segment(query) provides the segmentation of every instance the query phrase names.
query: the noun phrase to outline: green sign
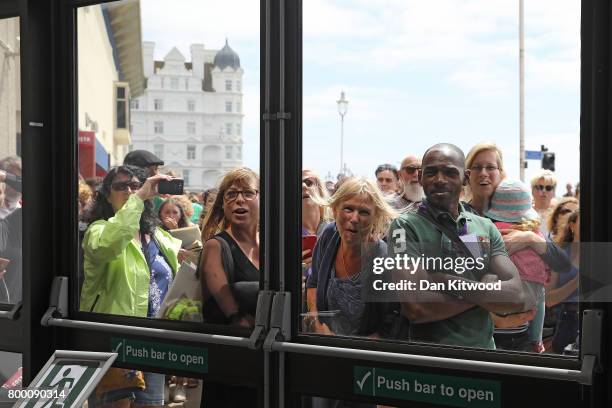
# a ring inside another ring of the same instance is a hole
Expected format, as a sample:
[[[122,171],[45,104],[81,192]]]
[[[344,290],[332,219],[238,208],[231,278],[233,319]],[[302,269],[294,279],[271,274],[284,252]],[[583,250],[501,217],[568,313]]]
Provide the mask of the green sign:
[[[208,350],[205,348],[199,348],[163,343],[134,340],[130,339],[113,337],[111,340],[111,350],[118,354],[117,361],[126,363],[143,364],[158,367],[178,369],[185,371],[204,373],[208,373]]]
[[[428,374],[360,366],[354,366],[354,393],[361,395],[386,397],[404,400],[415,401],[457,407],[482,408],[501,408],[501,383],[497,381],[481,380],[458,377]]]

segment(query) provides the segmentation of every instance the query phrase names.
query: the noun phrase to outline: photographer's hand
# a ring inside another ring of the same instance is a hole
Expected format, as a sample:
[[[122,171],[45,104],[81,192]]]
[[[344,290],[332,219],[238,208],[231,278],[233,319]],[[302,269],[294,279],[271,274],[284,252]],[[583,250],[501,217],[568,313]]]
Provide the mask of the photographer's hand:
[[[146,180],[142,186],[135,194],[139,196],[143,201],[154,197],[159,195],[157,188],[157,184],[162,180],[170,180],[173,178],[167,175],[166,175],[157,175],[150,177]]]

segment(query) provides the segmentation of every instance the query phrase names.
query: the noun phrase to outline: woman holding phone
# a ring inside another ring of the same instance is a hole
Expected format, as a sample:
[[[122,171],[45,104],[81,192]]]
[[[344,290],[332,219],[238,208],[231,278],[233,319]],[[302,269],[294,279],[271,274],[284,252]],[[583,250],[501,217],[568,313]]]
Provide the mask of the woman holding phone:
[[[159,222],[153,210],[152,198],[158,195],[157,184],[162,180],[169,180],[170,176],[158,175],[147,178],[143,184],[144,172],[139,168],[128,166],[121,166],[111,169],[104,179],[99,193],[87,219],[90,224],[85,234],[82,246],[84,255],[84,281],[81,293],[80,311],[152,318],[157,314],[178,267],[177,255],[182,242],[175,239],[158,226]],[[164,374],[144,373],[144,388],[125,374],[125,370],[112,368],[104,377],[97,391],[89,401],[89,407],[127,408],[133,403],[143,407],[164,406]]]
[[[311,170],[305,169],[302,172],[302,206],[302,271],[304,279],[307,278],[307,274],[312,262],[312,253],[318,237],[329,223],[331,219],[330,210],[320,203],[327,200],[329,196],[319,176]]]

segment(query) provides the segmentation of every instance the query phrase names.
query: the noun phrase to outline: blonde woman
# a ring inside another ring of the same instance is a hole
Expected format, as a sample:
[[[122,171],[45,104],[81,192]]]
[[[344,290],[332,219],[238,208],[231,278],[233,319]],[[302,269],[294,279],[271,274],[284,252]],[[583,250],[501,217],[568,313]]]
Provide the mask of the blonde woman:
[[[312,272],[307,281],[307,301],[309,313],[306,326],[316,333],[334,335],[378,336],[387,304],[381,303],[366,303],[362,298],[362,289],[370,277],[371,269],[368,264],[376,257],[385,257],[387,253],[386,243],[377,238],[385,232],[391,220],[396,216],[396,212],[385,200],[383,195],[374,183],[364,178],[348,178],[328,201],[327,205],[332,209],[334,222],[325,228],[316,244],[313,257]],[[337,311],[334,316],[321,317],[322,311]],[[362,265],[362,259],[367,261]]]
[[[302,193],[301,205],[302,211],[302,234],[303,242],[307,244],[303,237],[316,237],[320,236],[323,230],[331,221],[331,210],[326,206],[321,204],[327,201],[329,196],[319,176],[311,170],[305,169],[302,172],[302,179],[301,183]],[[305,276],[312,263],[312,247],[307,247],[303,244],[302,253],[302,271]]]

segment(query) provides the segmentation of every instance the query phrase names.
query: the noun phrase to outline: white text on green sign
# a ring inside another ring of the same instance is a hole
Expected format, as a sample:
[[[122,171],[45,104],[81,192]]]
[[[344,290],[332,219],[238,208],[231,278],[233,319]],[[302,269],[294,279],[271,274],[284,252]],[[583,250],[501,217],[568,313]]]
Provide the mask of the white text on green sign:
[[[499,381],[481,380],[458,377],[428,374],[369,367],[354,366],[354,394],[384,397],[404,400],[424,402],[454,407],[485,408],[501,408],[501,385]]]
[[[173,368],[191,372],[208,373],[208,354],[206,348],[199,348],[162,343],[151,342],[121,338],[111,338],[111,350],[119,354],[118,361],[128,363],[134,363],[166,368]]]

